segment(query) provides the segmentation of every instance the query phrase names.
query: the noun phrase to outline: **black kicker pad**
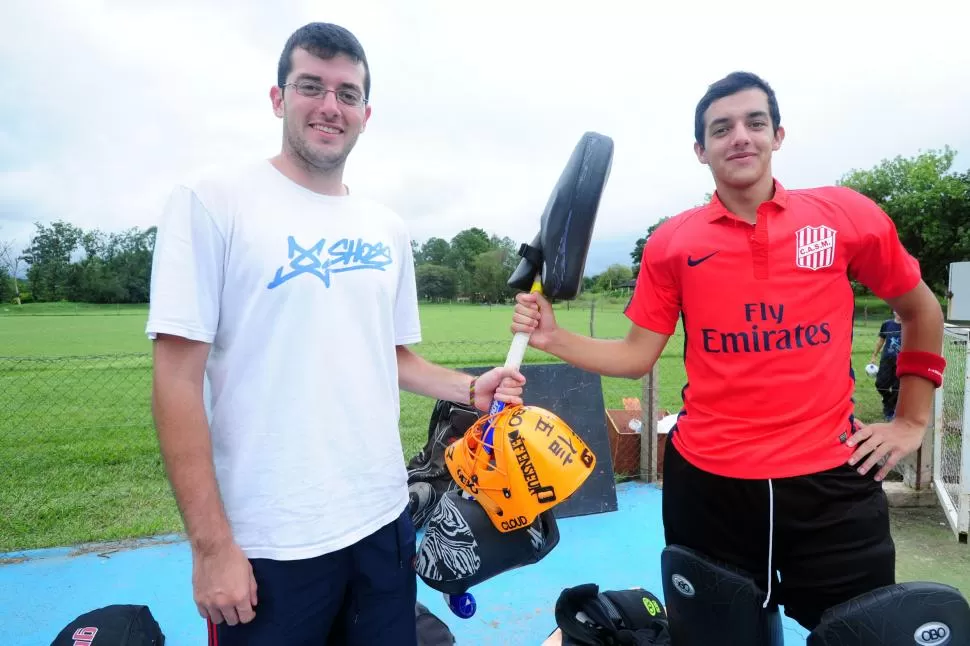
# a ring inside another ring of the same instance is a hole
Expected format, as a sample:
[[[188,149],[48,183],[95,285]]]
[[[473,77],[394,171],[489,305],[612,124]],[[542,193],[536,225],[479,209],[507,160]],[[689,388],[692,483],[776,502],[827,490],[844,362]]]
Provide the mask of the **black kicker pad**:
[[[807,646],[959,646],[970,645],[970,605],[957,589],[944,584],[925,582],[907,582],[879,588],[826,610],[820,623],[807,639]]]
[[[562,646],[602,646],[616,644],[630,644],[656,646],[667,646],[671,644],[664,606],[655,595],[643,589],[600,591],[596,584],[588,583],[563,590],[555,606],[555,617],[562,634]]]
[[[664,598],[672,643],[676,646],[784,646],[784,639],[780,613],[773,603],[766,610],[762,607],[767,596],[747,572],[710,560],[699,553],[678,545],[670,545],[663,550],[661,557]]]
[[[523,399],[528,404],[543,408],[557,415],[581,438],[596,457],[596,467],[583,484],[566,500],[551,509],[557,519],[616,511],[618,506],[613,468],[607,431],[605,406],[600,376],[567,364],[566,363],[522,365],[520,371],[527,381],[524,387]],[[462,369],[469,374],[480,375],[492,367],[474,367]],[[554,436],[549,442],[558,440]]]
[[[461,594],[476,585],[506,571],[536,563],[547,555],[559,542],[558,526],[551,510],[540,514],[529,527],[504,534],[495,528],[484,509],[479,503],[463,496],[461,491],[447,491],[428,517],[425,533],[418,548],[415,563],[415,571],[429,587],[447,594]]]
[[[522,259],[506,284],[513,288],[529,292],[536,275],[541,277],[543,294],[549,299],[570,300],[576,297],[581,289],[586,260],[600,200],[611,170],[614,144],[610,137],[593,132],[587,132],[581,137],[550,196],[540,220],[540,230],[530,244],[522,244],[519,253]]]

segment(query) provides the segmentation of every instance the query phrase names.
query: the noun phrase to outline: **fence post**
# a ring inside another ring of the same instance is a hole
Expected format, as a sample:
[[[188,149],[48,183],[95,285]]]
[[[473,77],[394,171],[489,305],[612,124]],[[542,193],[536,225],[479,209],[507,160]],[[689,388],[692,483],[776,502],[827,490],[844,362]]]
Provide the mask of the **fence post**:
[[[641,479],[651,483],[657,481],[657,459],[658,391],[658,367],[656,362],[650,372],[642,378],[643,393],[642,394],[643,404],[641,408],[642,420],[642,426],[640,442],[640,465]]]
[[[590,306],[590,316],[589,323],[590,337],[595,337],[594,319],[595,315],[595,309],[596,299],[592,299]]]

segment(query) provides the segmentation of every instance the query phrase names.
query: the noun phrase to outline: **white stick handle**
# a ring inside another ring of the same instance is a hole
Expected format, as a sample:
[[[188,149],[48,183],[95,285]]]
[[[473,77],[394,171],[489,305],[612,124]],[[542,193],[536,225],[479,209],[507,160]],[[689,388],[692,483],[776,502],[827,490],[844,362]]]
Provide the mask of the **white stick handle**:
[[[517,370],[520,368],[523,357],[528,345],[530,333],[519,332],[514,335],[511,346],[506,358],[505,367],[511,367]],[[489,412],[491,414],[496,414],[505,408],[505,403],[498,400],[493,400]],[[491,442],[491,424],[487,428],[484,436],[487,442]]]
[[[524,332],[517,332],[513,338],[511,346],[506,358],[505,367],[510,368],[519,369],[529,342],[530,337],[530,333]],[[531,292],[541,292],[541,282],[538,274],[534,280]]]
[[[505,366],[507,368],[519,369],[529,342],[530,334],[525,332],[517,332],[514,336],[506,359]]]
[[[519,370],[530,339],[530,333],[522,332],[517,332],[514,336],[506,358],[505,367]],[[496,414],[505,408],[505,404],[497,400],[493,400],[489,412],[491,414]],[[489,423],[483,436],[487,443],[491,443],[493,430]],[[537,278],[533,287],[533,291],[536,291],[542,287]]]

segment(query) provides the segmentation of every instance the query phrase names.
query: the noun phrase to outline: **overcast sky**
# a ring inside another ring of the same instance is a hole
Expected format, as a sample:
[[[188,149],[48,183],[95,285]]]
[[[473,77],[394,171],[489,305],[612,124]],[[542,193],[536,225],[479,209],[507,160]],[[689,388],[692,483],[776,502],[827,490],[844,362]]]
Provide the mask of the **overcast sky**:
[[[64,219],[82,227],[112,231],[153,225],[172,183],[224,162],[272,156],[279,150],[281,123],[272,114],[269,97],[280,49],[293,29],[313,20],[337,22],[354,31],[367,50],[373,77],[371,122],[350,159],[345,179],[354,191],[375,196],[403,214],[416,240],[450,236],[474,224],[520,242],[531,239],[550,191],[581,134],[590,129],[613,137],[616,146],[612,173],[599,212],[588,271],[613,262],[629,263],[632,244],[654,221],[698,204],[713,187],[708,169],[698,163],[692,149],[693,108],[709,83],[738,68],[759,73],[776,88],[787,138],[773,165],[777,177],[790,188],[833,183],[849,169],[872,167],[882,159],[950,145],[958,151],[957,168],[970,167],[970,9],[966,0],[906,2],[906,11],[887,10],[887,2],[832,1],[748,3],[684,1],[682,14],[648,8],[658,3],[497,0],[477,4],[448,1],[243,2],[224,0],[4,0],[0,15],[0,239],[27,243],[36,222]]]

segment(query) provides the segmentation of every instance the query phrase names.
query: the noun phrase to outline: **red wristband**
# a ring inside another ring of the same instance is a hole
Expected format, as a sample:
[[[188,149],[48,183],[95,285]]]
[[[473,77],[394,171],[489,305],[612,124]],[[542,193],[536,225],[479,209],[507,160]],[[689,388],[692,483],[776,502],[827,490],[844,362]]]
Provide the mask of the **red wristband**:
[[[946,364],[944,357],[933,353],[921,351],[902,351],[897,358],[896,375],[900,377],[907,375],[913,375],[921,377],[930,381],[938,388],[942,385],[944,371]]]

